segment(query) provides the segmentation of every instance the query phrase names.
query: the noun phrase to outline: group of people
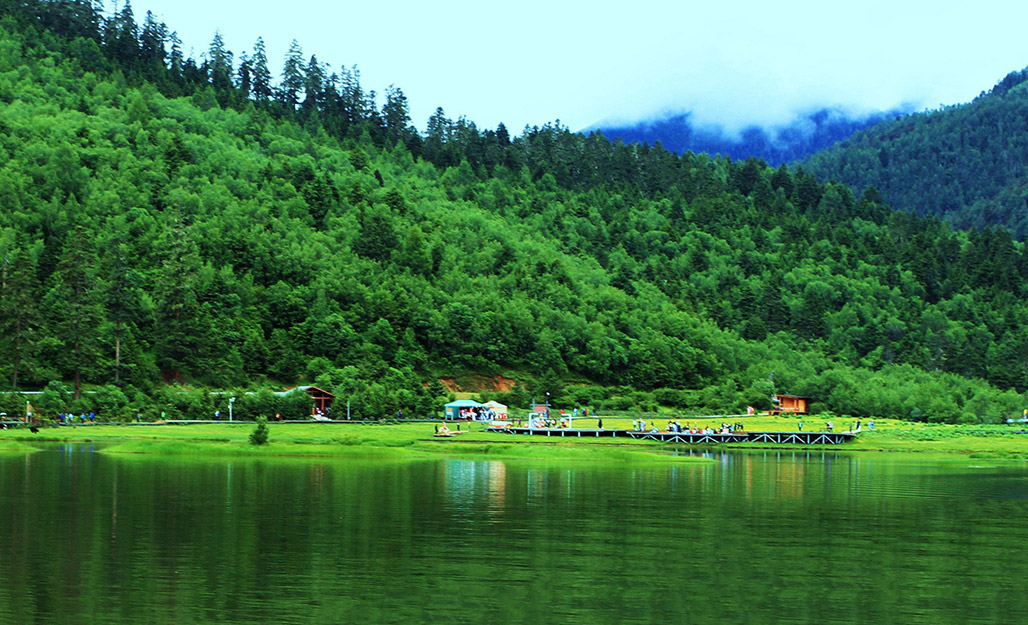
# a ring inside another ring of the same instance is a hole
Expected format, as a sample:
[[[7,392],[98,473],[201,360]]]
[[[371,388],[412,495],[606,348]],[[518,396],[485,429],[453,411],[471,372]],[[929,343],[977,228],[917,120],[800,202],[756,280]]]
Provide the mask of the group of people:
[[[573,419],[578,418],[587,418],[590,413],[588,408],[574,408],[571,414],[567,414],[564,410],[560,410],[559,417],[552,417],[549,410],[535,416],[531,416],[529,420],[529,427],[536,428],[569,428],[573,427]],[[600,419],[596,427],[603,430],[602,419]],[[597,414],[593,409],[593,418]],[[522,420],[518,419],[519,427]]]
[[[87,414],[83,413],[77,416],[70,413],[58,413],[57,417],[57,421],[62,424],[74,424],[76,419],[78,419],[80,423],[95,423],[96,417],[94,411]]]
[[[850,426],[850,432],[858,432],[862,431],[862,422],[858,419]],[[825,432],[834,432],[834,423],[829,419],[825,424]],[[875,424],[872,419],[868,424],[869,430],[875,430]],[[797,424],[798,431],[802,431],[804,426],[802,419]]]
[[[704,434],[730,434],[734,432],[742,431],[744,427],[742,423],[722,423],[716,428],[711,425],[703,426],[689,424],[683,425],[677,418],[676,420],[668,421],[666,431],[673,433]],[[648,428],[645,419],[633,420],[633,430],[639,432],[659,433],[659,429],[651,421]]]
[[[564,418],[559,422],[555,419],[545,416],[540,416],[529,419],[529,427],[534,428],[554,428],[559,426],[563,428],[568,427],[567,422]]]
[[[461,420],[472,421],[490,421],[496,419],[497,417],[496,413],[490,408],[484,406],[478,407],[463,408],[459,410],[459,417]]]
[[[732,423],[722,423],[716,428],[709,426],[704,427],[689,425],[684,427],[677,420],[673,422],[669,422],[668,431],[680,433],[699,434],[730,434],[743,431],[745,426],[740,422]]]

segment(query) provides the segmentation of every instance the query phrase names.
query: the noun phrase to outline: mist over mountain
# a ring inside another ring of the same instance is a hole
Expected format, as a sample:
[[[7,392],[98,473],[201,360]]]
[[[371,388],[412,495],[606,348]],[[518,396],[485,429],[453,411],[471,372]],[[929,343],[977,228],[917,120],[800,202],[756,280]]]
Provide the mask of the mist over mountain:
[[[899,109],[862,116],[852,116],[837,108],[821,108],[815,111],[801,115],[787,124],[768,127],[757,125],[748,125],[736,132],[719,125],[696,124],[691,113],[678,113],[659,119],[644,121],[629,125],[601,122],[587,130],[598,130],[610,139],[620,139],[626,143],[639,142],[652,145],[659,141],[666,149],[678,153],[691,152],[726,155],[737,161],[753,156],[774,165],[796,161],[828,147],[880,122],[897,118],[906,111]]]

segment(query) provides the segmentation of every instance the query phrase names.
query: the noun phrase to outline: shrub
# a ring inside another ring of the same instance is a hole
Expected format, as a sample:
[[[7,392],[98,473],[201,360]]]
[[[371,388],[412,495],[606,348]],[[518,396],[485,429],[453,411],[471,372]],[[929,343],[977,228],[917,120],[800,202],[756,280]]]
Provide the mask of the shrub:
[[[578,387],[573,389],[570,394],[572,403],[578,406],[589,406],[593,405],[599,400],[604,398],[603,389],[595,386],[587,386]]]
[[[127,420],[130,416],[129,401],[126,395],[117,387],[112,385],[97,387],[91,398],[91,410],[95,411],[99,420],[110,421],[120,421]]]
[[[257,417],[257,425],[250,435],[249,440],[250,444],[255,445],[263,445],[267,443],[269,439],[269,432],[267,424],[267,419],[265,416]]]
[[[64,412],[68,410],[72,400],[72,394],[70,389],[64,384],[58,381],[50,381],[43,390],[41,394],[32,399],[32,404],[36,411],[35,417],[40,418],[45,417],[49,419],[54,418],[57,413]]]
[[[617,396],[603,402],[603,407],[610,410],[617,410],[624,411],[633,409],[637,407],[636,401],[631,397],[621,396]]]
[[[655,389],[652,393],[654,400],[664,406],[679,408],[688,406],[687,393],[679,389],[665,388],[659,389]]]

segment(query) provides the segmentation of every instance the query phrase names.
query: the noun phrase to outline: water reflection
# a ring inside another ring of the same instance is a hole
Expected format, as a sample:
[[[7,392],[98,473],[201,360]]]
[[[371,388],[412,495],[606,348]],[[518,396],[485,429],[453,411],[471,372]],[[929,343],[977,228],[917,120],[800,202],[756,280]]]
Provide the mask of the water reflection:
[[[500,461],[447,460],[442,462],[443,488],[452,510],[461,516],[471,518],[484,510],[501,515],[509,504],[523,502],[538,504],[560,499],[566,502],[579,499],[582,493],[608,485],[617,488],[627,487],[631,491],[672,497],[688,493],[715,491],[727,496],[751,499],[755,497],[798,500],[808,496],[811,488],[830,498],[833,489],[853,490],[861,487],[862,474],[873,471],[873,467],[856,456],[824,452],[768,451],[749,453],[703,450],[687,450],[676,453],[713,460],[714,464],[621,465],[559,466],[516,463],[513,468]],[[836,465],[840,465],[842,473],[835,475]]]
[[[1028,473],[1023,465],[981,467],[879,456],[790,451],[733,452],[681,450],[714,460],[703,464],[577,464],[449,460],[419,462],[152,458],[111,456],[85,446],[63,446],[35,454],[0,457],[0,574],[7,591],[0,595],[0,623],[240,623],[547,622],[557,618],[566,623],[875,622],[1017,622],[1028,609],[1019,584],[1028,572],[1018,553],[1028,546],[1019,527],[1028,516]]]

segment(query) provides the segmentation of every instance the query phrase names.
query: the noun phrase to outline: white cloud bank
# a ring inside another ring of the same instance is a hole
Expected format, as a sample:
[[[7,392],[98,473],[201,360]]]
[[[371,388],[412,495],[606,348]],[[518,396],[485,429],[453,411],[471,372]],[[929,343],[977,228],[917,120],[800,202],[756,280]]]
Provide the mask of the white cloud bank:
[[[1021,26],[1028,21],[1028,4],[985,0],[973,4],[915,0],[872,0],[849,4],[809,0],[787,0],[777,3],[742,0],[662,2],[656,0],[575,2],[532,0],[500,4],[466,0],[432,3],[397,0],[386,4],[322,2],[308,0],[211,3],[194,0],[138,0],[133,6],[139,19],[149,8],[179,33],[187,48],[202,53],[218,28],[235,54],[250,50],[257,36],[264,37],[272,62],[279,62],[292,39],[334,67],[357,64],[365,88],[383,91],[390,83],[401,87],[410,100],[413,120],[420,129],[437,105],[453,117],[464,115],[485,128],[503,122],[514,131],[557,119],[575,130],[602,120],[635,121],[670,111],[691,111],[697,124],[719,124],[731,129],[750,124],[772,125],[790,120],[798,113],[827,105],[855,114],[892,109],[911,102],[921,108],[966,102],[1010,72],[1028,66],[1028,43]]]

